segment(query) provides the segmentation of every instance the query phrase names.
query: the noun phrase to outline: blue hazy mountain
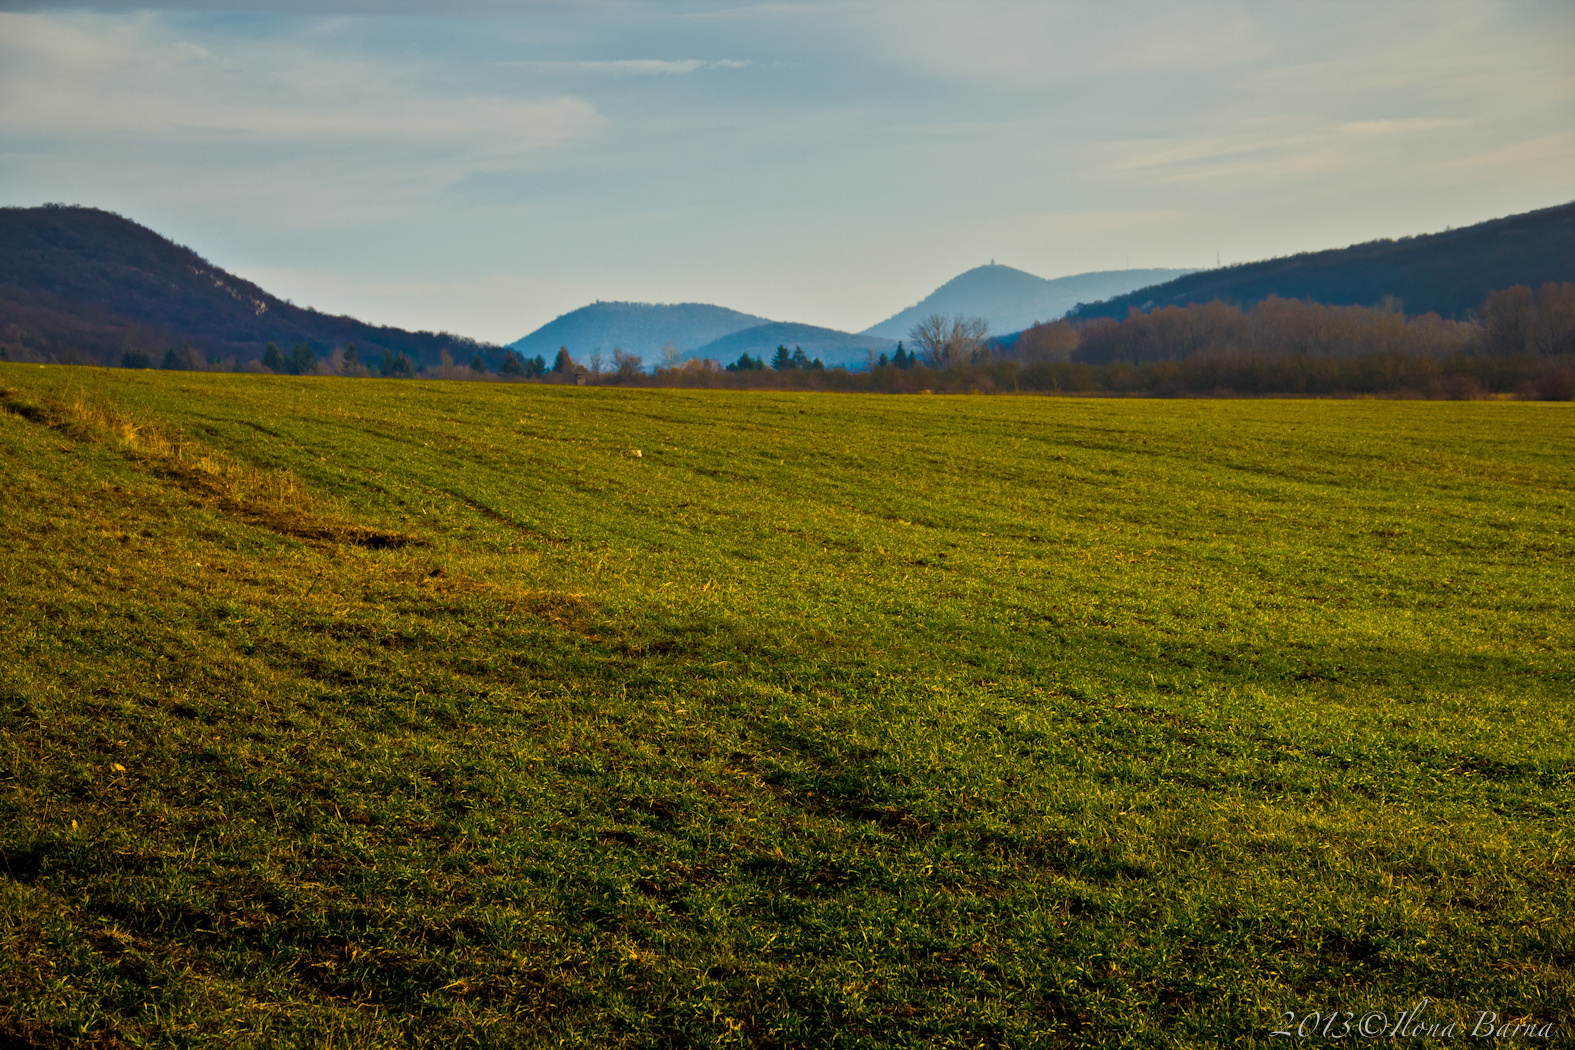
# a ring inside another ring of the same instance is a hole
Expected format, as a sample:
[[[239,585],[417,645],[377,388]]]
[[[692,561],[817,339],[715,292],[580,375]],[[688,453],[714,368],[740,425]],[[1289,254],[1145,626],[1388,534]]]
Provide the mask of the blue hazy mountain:
[[[1020,331],[1038,321],[1054,321],[1079,304],[1095,301],[1166,281],[1194,271],[1182,269],[1137,269],[1091,272],[1048,280],[1014,268],[993,263],[969,270],[947,282],[914,305],[864,330],[864,334],[904,340],[915,323],[932,314],[975,316],[988,320],[992,334]]]
[[[663,344],[671,341],[687,356],[700,347],[730,333],[767,323],[768,319],[717,306],[697,303],[663,304],[600,301],[562,315],[511,345],[528,357],[539,354],[548,360],[563,346],[578,360],[599,349],[608,355],[616,347],[644,356],[649,363],[658,355]]]
[[[744,353],[770,360],[776,348],[781,345],[790,349],[801,348],[810,359],[819,358],[828,368],[839,365],[860,366],[866,365],[870,349],[878,354],[895,350],[896,341],[878,336],[856,334],[805,324],[786,322],[771,322],[728,334],[697,349],[689,356],[708,358],[727,364],[735,361]]]

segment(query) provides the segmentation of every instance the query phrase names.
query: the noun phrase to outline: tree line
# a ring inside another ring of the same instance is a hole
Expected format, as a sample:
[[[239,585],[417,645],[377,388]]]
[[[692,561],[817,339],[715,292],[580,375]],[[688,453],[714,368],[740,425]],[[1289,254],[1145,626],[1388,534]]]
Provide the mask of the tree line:
[[[1575,283],[1549,283],[1536,290],[1520,285],[1490,293],[1470,321],[1450,321],[1431,313],[1407,317],[1399,301],[1390,298],[1372,307],[1335,306],[1271,297],[1246,310],[1219,302],[1130,312],[1126,318],[1042,323],[1008,337],[992,340],[982,319],[935,314],[922,320],[910,331],[911,352],[900,342],[893,357],[883,353],[860,370],[771,367],[747,355],[724,369],[677,370],[648,377],[648,384],[892,392],[1021,392],[1134,395],[1370,395],[1439,398],[1502,396],[1556,400],[1575,399]]]
[[[1502,357],[1529,353],[1544,357],[1575,354],[1575,284],[1547,283],[1537,292],[1523,285],[1489,293],[1472,321],[1449,321],[1432,312],[1408,317],[1398,300],[1389,299],[1373,307],[1335,306],[1270,296],[1246,310],[1219,302],[1130,311],[1124,321],[1101,317],[1036,325],[1000,345],[1000,356],[1026,362],[1071,361],[1096,364],[1184,361],[1201,354],[1260,356],[1302,355],[1346,358],[1395,353],[1436,358],[1459,354]]]
[[[894,392],[1028,392],[1170,396],[1212,394],[1319,396],[1340,394],[1466,398],[1496,396],[1575,399],[1575,283],[1549,283],[1536,290],[1521,285],[1491,292],[1470,321],[1450,321],[1431,313],[1408,317],[1395,299],[1369,307],[1333,306],[1271,296],[1246,309],[1218,302],[1131,312],[1123,321],[1100,317],[1037,324],[1022,332],[992,340],[982,319],[935,314],[917,323],[892,354],[871,355],[863,368],[828,367],[799,348],[780,345],[770,360],[744,352],[734,363],[682,359],[676,347],[664,347],[663,363],[647,371],[641,357],[615,347],[607,358],[597,350],[582,364],[562,347],[552,362],[507,350],[490,365],[479,348],[457,363],[445,347],[436,365],[419,366],[407,353],[385,349],[368,359],[351,343],[320,354],[304,341],[286,350],[271,342],[253,363],[213,362],[185,341],[164,351],[126,350],[119,362],[123,367],[254,371],[284,374],[631,384],[749,389],[796,389]],[[18,359],[0,342],[0,360]]]

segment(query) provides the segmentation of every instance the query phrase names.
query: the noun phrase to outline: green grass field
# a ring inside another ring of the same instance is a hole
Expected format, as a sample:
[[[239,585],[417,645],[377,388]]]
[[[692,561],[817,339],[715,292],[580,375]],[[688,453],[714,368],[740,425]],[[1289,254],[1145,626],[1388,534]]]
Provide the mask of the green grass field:
[[[1575,405],[1515,402],[1199,401],[771,394],[264,377],[0,365],[0,1046],[1204,1047],[1338,1044],[1274,1031],[1399,1015],[1426,997],[1423,1025],[1456,1021],[1472,1046],[1575,1043]],[[1484,1010],[1552,1035],[1475,1039]]]

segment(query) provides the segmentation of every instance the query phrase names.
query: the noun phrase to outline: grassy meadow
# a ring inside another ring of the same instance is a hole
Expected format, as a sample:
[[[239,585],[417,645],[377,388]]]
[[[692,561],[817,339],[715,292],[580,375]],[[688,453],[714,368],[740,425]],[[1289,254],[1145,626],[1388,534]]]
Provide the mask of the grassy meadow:
[[[24,1047],[1173,1047],[1323,1045],[1377,1010],[1392,1024],[1425,997],[1424,1024],[1455,1022],[1469,1045],[1572,1045],[1575,1020],[1575,405],[1516,402],[1197,401],[789,394],[292,378],[0,365],[0,1045]],[[1469,1038],[1483,1013],[1554,1027],[1550,1037]]]

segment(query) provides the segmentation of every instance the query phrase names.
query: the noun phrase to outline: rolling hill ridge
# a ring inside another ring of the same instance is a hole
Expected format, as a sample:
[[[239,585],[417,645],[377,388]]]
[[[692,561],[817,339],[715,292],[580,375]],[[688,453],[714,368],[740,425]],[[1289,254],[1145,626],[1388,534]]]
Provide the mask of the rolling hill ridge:
[[[501,360],[502,349],[449,333],[413,332],[295,306],[208,262],[193,251],[115,213],[87,207],[48,205],[35,208],[0,208],[0,346],[20,360],[36,356],[68,362],[118,364],[127,353],[155,354],[184,341],[211,360],[258,358],[270,341],[286,349],[303,342],[319,354],[353,342],[364,357],[384,350],[408,355],[417,365],[437,363],[445,347],[457,357],[478,353]]]
[[[615,347],[650,358],[659,353],[663,343],[672,342],[685,354],[730,333],[768,323],[769,319],[713,305],[697,303],[657,304],[630,302],[597,302],[564,314],[510,345],[526,356],[539,354],[549,359],[562,347],[579,359],[599,350],[609,356]]]
[[[915,323],[934,313],[983,317],[995,333],[1019,331],[1037,322],[1057,320],[1080,303],[1114,295],[1192,272],[1184,269],[1147,269],[1089,272],[1048,280],[1021,270],[993,263],[961,273],[935,290],[919,302],[866,329],[861,334],[904,340]]]
[[[802,349],[809,358],[820,358],[827,367],[865,365],[868,352],[888,352],[896,347],[895,341],[876,336],[854,334],[817,326],[787,322],[773,322],[729,334],[700,348],[693,356],[729,362],[746,353],[768,359],[778,345]]]
[[[810,357],[820,356],[827,364],[862,365],[869,350],[890,352],[920,319],[934,312],[984,317],[996,332],[1017,331],[1038,321],[1057,319],[1081,301],[1117,293],[1189,272],[1177,269],[1150,269],[1095,272],[1048,280],[1014,268],[992,263],[964,272],[941,286],[916,304],[857,334],[798,322],[778,322],[718,306],[694,303],[664,305],[626,302],[597,302],[563,315],[511,345],[527,356],[539,354],[549,359],[562,346],[578,358],[600,349],[606,355],[616,346],[652,359],[668,340],[675,344],[683,358],[733,359],[741,353],[768,354],[778,345],[801,346]]]
[[[1451,319],[1467,319],[1481,305],[1488,292],[1517,285],[1537,287],[1546,282],[1575,281],[1575,202],[1432,234],[1372,241],[1342,249],[1311,252],[1195,273],[1098,302],[1082,304],[1068,316],[1074,318],[1125,317],[1131,308],[1145,310],[1218,300],[1245,307],[1269,297],[1305,299],[1331,306],[1373,306],[1388,299],[1412,315],[1432,312]]]

